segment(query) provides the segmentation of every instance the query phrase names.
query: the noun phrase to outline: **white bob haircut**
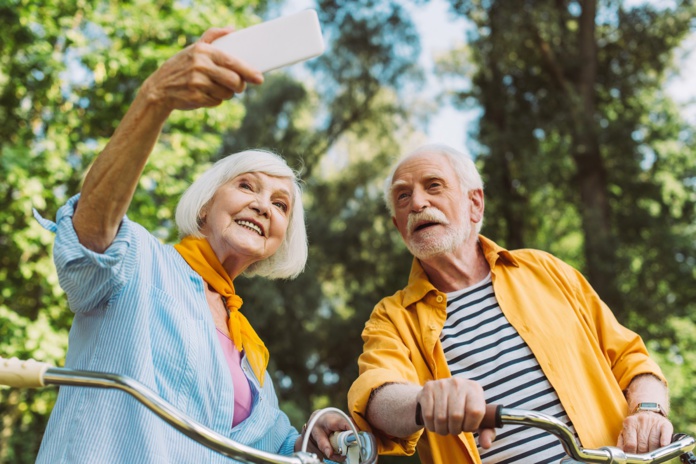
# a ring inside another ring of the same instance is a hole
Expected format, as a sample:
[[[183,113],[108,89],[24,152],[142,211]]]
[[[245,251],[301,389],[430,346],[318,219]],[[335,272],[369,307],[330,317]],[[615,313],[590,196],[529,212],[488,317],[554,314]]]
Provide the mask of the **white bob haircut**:
[[[175,218],[181,237],[190,236],[205,238],[201,232],[200,214],[203,209],[212,199],[219,188],[231,180],[242,174],[252,172],[260,172],[270,176],[290,179],[293,183],[292,204],[289,223],[284,241],[272,256],[252,264],[242,274],[248,277],[257,275],[271,279],[294,278],[304,270],[308,255],[308,247],[302,200],[302,192],[298,176],[279,155],[265,150],[247,150],[226,157],[218,161],[189,186],[178,203]]]
[[[391,216],[395,216],[395,210],[392,195],[392,186],[394,174],[404,161],[414,156],[423,154],[442,155],[448,159],[455,174],[460,182],[462,192],[469,192],[470,190],[483,189],[483,182],[479,173],[471,157],[445,144],[425,144],[408,153],[396,162],[391,169],[389,174],[385,180],[383,193],[385,202]],[[478,234],[484,222],[479,220],[475,227],[475,232]]]

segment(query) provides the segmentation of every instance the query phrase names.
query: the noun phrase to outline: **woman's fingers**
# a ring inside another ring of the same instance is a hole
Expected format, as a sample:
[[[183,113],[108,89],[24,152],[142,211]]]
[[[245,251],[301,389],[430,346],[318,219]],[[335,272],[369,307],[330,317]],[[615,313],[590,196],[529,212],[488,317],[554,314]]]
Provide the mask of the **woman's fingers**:
[[[263,82],[263,75],[242,61],[210,45],[210,42],[232,31],[232,27],[209,29],[200,40],[183,50],[163,64],[147,81],[142,90],[147,91],[153,101],[159,102],[169,109],[182,109],[187,110],[203,107],[212,107],[220,104],[245,90],[247,82],[258,84]]]
[[[251,67],[242,61],[214,47],[211,47],[210,54],[211,58],[216,65],[233,71],[239,75],[243,81],[259,84],[263,82],[263,75],[257,70]],[[211,28],[204,33],[199,42],[207,45],[219,38],[235,31],[234,27],[230,26],[223,28]],[[219,83],[225,85],[224,77]],[[244,90],[243,87],[235,92],[239,93]],[[233,87],[238,88],[239,83]],[[217,80],[215,76],[212,76],[214,80]]]
[[[241,80],[255,84],[261,84],[264,79],[263,74],[243,61],[235,57],[213,47],[212,47],[211,58],[216,66],[223,70],[228,70],[236,73]],[[226,77],[223,72],[222,79]]]
[[[204,32],[199,41],[207,43],[211,43],[217,39],[235,31],[235,27],[230,25],[230,26],[221,27],[221,28],[216,27],[210,28]]]
[[[330,440],[330,435],[336,432],[340,432],[353,429],[347,419],[340,414],[331,411],[323,413],[314,424],[312,430],[307,430],[306,426],[303,428],[301,437],[304,437],[306,433],[310,433],[308,441],[309,445],[309,451],[334,461],[342,462],[346,458],[334,453]],[[312,422],[313,417],[322,410],[318,410],[311,413],[308,423]]]

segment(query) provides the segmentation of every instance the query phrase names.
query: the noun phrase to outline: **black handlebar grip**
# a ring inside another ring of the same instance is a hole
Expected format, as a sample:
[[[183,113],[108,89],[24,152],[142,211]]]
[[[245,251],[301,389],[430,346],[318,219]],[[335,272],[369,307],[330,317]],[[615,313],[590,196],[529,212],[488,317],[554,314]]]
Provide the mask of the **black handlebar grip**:
[[[501,418],[501,411],[503,407],[502,405],[490,404],[486,404],[486,411],[483,419],[480,425],[480,428],[502,428],[503,426]]]
[[[503,405],[487,404],[485,413],[479,428],[500,428],[503,426],[501,418],[501,412]],[[424,424],[420,402],[416,404],[416,414],[415,421],[417,426],[423,426]]]
[[[422,415],[422,411],[420,403],[417,403],[416,407],[415,418],[415,422],[417,426],[422,427],[424,424]]]

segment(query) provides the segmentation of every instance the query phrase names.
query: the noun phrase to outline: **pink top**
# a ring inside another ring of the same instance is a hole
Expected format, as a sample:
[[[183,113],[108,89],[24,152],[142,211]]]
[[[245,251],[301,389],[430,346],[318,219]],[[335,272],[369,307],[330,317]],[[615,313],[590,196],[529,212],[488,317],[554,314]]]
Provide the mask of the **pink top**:
[[[229,368],[231,373],[234,392],[234,401],[235,405],[232,426],[232,428],[250,416],[252,405],[252,397],[250,385],[241,367],[241,354],[236,348],[232,340],[217,328],[218,337]]]

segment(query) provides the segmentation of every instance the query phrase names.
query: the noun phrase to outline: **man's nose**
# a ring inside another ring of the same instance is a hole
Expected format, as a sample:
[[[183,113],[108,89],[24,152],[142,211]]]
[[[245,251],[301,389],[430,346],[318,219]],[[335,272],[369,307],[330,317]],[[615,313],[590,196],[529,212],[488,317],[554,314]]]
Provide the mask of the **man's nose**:
[[[418,189],[414,189],[411,196],[411,210],[414,212],[419,212],[423,211],[426,207],[430,206],[428,195],[422,190]]]

